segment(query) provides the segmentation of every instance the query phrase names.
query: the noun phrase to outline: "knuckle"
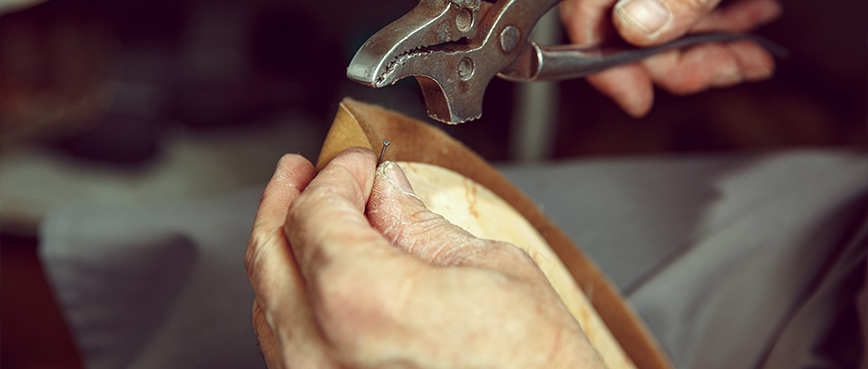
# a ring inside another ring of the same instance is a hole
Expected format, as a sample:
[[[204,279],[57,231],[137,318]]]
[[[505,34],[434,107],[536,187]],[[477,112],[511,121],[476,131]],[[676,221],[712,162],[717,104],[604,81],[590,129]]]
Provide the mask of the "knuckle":
[[[487,241],[492,243],[491,248],[493,251],[503,264],[509,266],[511,271],[521,275],[526,275],[527,273],[531,273],[535,274],[538,270],[538,266],[530,254],[526,251],[508,242],[496,241]]]
[[[267,322],[267,319],[264,312],[259,305],[258,301],[255,301],[252,308],[252,320],[253,324],[254,332],[258,339],[262,340],[262,335],[267,331],[264,329],[270,329]]]
[[[445,218],[441,215],[438,214],[431,211],[426,208],[419,208],[407,217],[415,223],[421,225],[438,226],[444,222]]]
[[[510,243],[502,241],[484,240],[488,244],[488,248],[494,251],[502,257],[508,260],[520,262],[525,262],[529,257],[527,253],[518,247]]]
[[[459,239],[453,242],[461,244],[450,247],[443,247],[444,251],[437,256],[439,264],[448,266],[461,265],[488,265],[492,268],[503,271],[508,271],[515,268],[519,268],[523,270],[526,265],[528,260],[532,262],[524,251],[517,247],[507,242],[491,240],[490,239],[466,238]]]
[[[252,233],[245,251],[244,264],[249,278],[252,282],[256,273],[259,268],[262,255],[267,252],[267,249],[271,247],[274,242],[273,238],[264,232],[255,230]]]
[[[252,280],[253,275],[253,271],[256,267],[256,253],[254,247],[252,247],[253,240],[251,240],[245,252],[244,263],[245,269],[248,275],[248,279]]]
[[[426,209],[420,209],[405,216],[401,216],[381,222],[382,232],[392,243],[408,252],[417,254],[426,252],[433,248],[437,243],[428,242],[432,239],[438,239],[443,240],[442,235],[448,235],[453,233],[452,225],[441,216]]]
[[[425,238],[428,236],[449,233],[452,229],[452,225],[442,216],[426,209],[422,209],[412,214],[409,218],[411,226],[404,227],[404,232],[407,236],[417,238]]]

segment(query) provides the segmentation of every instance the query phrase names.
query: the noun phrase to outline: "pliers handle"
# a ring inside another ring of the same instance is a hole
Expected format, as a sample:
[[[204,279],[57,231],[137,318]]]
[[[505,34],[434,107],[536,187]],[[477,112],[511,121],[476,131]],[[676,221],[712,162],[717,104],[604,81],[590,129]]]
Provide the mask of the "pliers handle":
[[[601,72],[610,68],[639,61],[655,54],[674,49],[680,49],[702,44],[718,42],[722,43],[743,40],[750,40],[760,45],[777,57],[783,58],[788,55],[787,50],[765,38],[751,34],[714,32],[693,34],[662,44],[646,48],[616,49],[604,49],[574,45],[543,46],[531,41],[510,65],[497,74],[500,78],[515,82],[529,82],[574,79],[584,77]]]

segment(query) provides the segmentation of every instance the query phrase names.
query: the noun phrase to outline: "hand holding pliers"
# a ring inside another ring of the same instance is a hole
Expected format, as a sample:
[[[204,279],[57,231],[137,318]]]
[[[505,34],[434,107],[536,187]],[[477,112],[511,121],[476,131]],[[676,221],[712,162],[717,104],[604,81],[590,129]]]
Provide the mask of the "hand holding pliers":
[[[477,0],[422,0],[413,10],[373,35],[358,51],[347,69],[349,79],[375,87],[383,87],[409,76],[415,76],[421,86],[429,116],[440,121],[455,124],[481,117],[483,96],[488,83],[496,75],[507,80],[525,82],[579,78],[616,66],[635,62],[662,51],[711,42],[727,42],[742,39],[755,41],[776,55],[784,55],[785,51],[768,40],[750,34],[720,33],[693,34],[658,46],[621,50],[579,47],[575,45],[541,46],[528,39],[529,34],[543,14],[562,0],[499,0],[492,2]]]

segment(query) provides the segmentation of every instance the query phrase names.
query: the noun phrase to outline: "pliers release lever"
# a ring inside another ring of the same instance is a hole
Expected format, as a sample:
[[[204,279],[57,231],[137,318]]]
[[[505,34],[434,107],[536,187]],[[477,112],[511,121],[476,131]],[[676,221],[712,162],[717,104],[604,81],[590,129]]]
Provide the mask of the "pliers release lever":
[[[541,46],[527,39],[530,32],[545,12],[562,0],[499,0],[492,2],[477,0],[420,0],[419,4],[411,11],[375,34],[359,49],[347,69],[347,76],[352,80],[378,88],[386,86],[408,76],[415,76],[422,89],[429,116],[443,122],[454,124],[479,118],[482,113],[482,99],[488,83],[496,75],[508,80],[525,82],[579,78],[616,66],[631,63],[662,51],[711,42],[727,42],[742,39],[752,40],[777,55],[786,54],[784,50],[768,40],[748,34],[714,33],[692,35],[658,46],[617,51],[583,48],[575,45]]]

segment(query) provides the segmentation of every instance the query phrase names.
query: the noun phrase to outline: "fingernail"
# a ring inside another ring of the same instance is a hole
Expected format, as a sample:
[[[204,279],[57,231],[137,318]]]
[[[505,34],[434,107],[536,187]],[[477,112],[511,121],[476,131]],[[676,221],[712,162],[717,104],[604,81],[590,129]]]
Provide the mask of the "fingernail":
[[[779,3],[771,2],[767,2],[761,12],[759,18],[759,23],[766,23],[775,19],[779,17],[781,13],[781,6]]]
[[[716,76],[711,82],[712,87],[729,87],[743,82],[742,76],[735,74],[724,74]]]
[[[383,170],[386,175],[387,179],[395,186],[399,189],[408,194],[415,195],[411,185],[405,174],[401,168],[397,163],[388,161],[384,163],[385,166]]]
[[[769,68],[765,66],[762,66],[754,68],[748,69],[743,73],[745,80],[752,81],[756,81],[768,79],[772,76],[774,72],[774,68]]]
[[[648,34],[652,34],[656,32],[667,23],[672,16],[668,8],[663,5],[659,0],[630,0],[619,7],[618,12],[623,19],[636,25]]]
[[[293,156],[292,154],[284,154],[279,160],[275,168],[275,175],[279,173],[282,173],[286,171],[289,162]]]
[[[737,84],[743,81],[742,77],[737,66],[732,66],[725,69],[718,71],[717,75],[710,81],[711,85],[715,87],[725,87]]]

